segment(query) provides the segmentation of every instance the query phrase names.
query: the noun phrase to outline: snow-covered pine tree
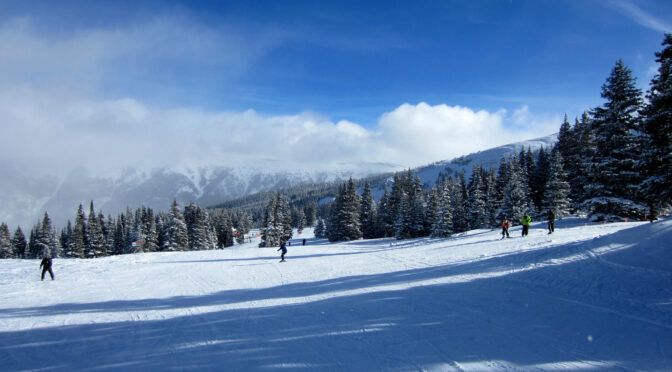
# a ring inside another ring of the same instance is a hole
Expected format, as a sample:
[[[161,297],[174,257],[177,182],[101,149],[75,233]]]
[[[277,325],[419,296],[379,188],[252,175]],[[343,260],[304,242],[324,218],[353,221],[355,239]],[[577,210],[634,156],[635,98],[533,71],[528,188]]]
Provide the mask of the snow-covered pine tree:
[[[35,259],[39,257],[39,249],[37,241],[38,237],[38,233],[41,229],[41,224],[38,222],[31,230],[29,237],[26,258],[29,259]]]
[[[497,219],[500,206],[502,201],[500,196],[496,193],[496,187],[497,179],[495,174],[495,170],[492,168],[488,170],[486,180],[486,201],[487,223],[489,228],[493,228],[498,225]]]
[[[376,237],[376,208],[375,201],[372,194],[370,185],[367,181],[365,184],[363,193],[361,198],[360,217],[360,222],[362,233],[362,237],[365,239],[371,239]]]
[[[174,200],[171,206],[168,220],[166,225],[167,233],[167,240],[164,242],[163,251],[187,251],[189,248],[189,244],[187,227],[185,222],[183,214],[179,207],[176,200]]]
[[[592,111],[597,151],[593,159],[590,183],[587,189],[589,197],[587,204],[592,215],[598,218],[612,216],[643,218],[646,212],[646,207],[639,203],[639,185],[643,178],[637,166],[640,156],[641,143],[639,133],[641,120],[639,113],[642,103],[641,92],[636,86],[631,70],[624,65],[623,60],[618,60],[602,89],[601,95],[606,101],[603,106],[597,107]]]
[[[464,171],[458,175],[457,180],[452,189],[453,192],[451,196],[453,216],[453,232],[462,232],[467,231],[469,226],[468,219],[468,207],[467,203],[468,199],[468,191],[465,179],[465,174]]]
[[[570,186],[566,179],[567,178],[563,168],[564,161],[560,152],[557,149],[552,152],[549,175],[545,190],[542,206],[543,211],[547,211],[553,207],[555,210],[556,216],[561,217],[568,214],[571,203],[569,198],[570,190]]]
[[[470,228],[475,229],[485,228],[487,222],[487,208],[485,190],[485,184],[483,178],[483,168],[479,165],[474,165],[472,168],[472,174],[469,182],[468,193],[467,211]]]
[[[53,228],[51,220],[46,211],[38,231],[37,242],[37,250],[38,258],[49,254],[52,258],[60,256],[61,251],[56,236],[56,232]]]
[[[383,195],[379,200],[377,217],[376,221],[376,225],[377,237],[389,237],[393,236],[394,228],[393,229],[394,221],[394,213],[391,209],[390,200],[390,193],[386,183],[383,190]]]
[[[504,194],[509,181],[510,175],[510,170],[509,163],[503,154],[502,155],[497,173],[497,176],[495,190],[499,200],[498,205],[499,210],[503,204]],[[502,216],[498,216],[497,219],[499,220]]]
[[[644,154],[642,163],[645,179],[642,184],[641,189],[645,199],[649,205],[649,214],[651,218],[655,218],[660,208],[672,202],[672,33],[666,33],[662,44],[663,50],[655,54],[656,60],[659,64],[658,72],[651,81],[650,88],[647,95],[648,102],[643,111],[644,119],[643,127],[644,137]]]
[[[66,249],[66,257],[73,258],[84,258],[86,249],[86,228],[85,217],[82,204],[79,204],[78,211],[77,209],[75,223],[72,229],[72,233],[69,241],[69,245]]]
[[[504,199],[502,209],[502,214],[507,217],[514,224],[519,224],[524,214],[530,212],[530,206],[528,190],[517,156],[512,155],[509,161],[509,169],[510,171],[509,180],[504,193]]]
[[[453,231],[453,224],[451,195],[453,194],[452,187],[452,178],[439,182],[437,190],[438,198],[438,213],[436,222],[433,224],[432,229],[431,236],[435,238],[442,238],[449,237]]]
[[[534,172],[530,177],[530,188],[532,201],[536,211],[541,211],[546,185],[547,184],[550,172],[550,159],[549,161],[550,154],[542,146],[537,153],[536,164],[535,162]]]
[[[429,192],[428,197],[427,206],[425,210],[425,220],[424,222],[426,230],[429,232],[429,236],[433,234],[434,226],[439,219],[439,193],[436,186],[433,186]]]
[[[91,201],[89,214],[87,219],[86,230],[86,245],[85,258],[93,258],[105,255],[105,239],[100,222],[98,220],[94,208],[93,201]]]
[[[11,241],[11,237],[8,225],[3,222],[0,225],[0,259],[5,259],[14,258],[14,253],[12,247]]]
[[[409,172],[409,178],[408,185],[409,189],[408,193],[409,197],[408,199],[409,203],[409,229],[410,237],[412,238],[429,235],[429,231],[425,230],[425,203],[424,192],[420,177]]]
[[[409,225],[410,209],[408,201],[408,197],[404,191],[402,191],[399,199],[397,215],[394,226],[395,230],[395,238],[398,240],[402,240],[407,238],[410,236],[409,231]]]
[[[280,229],[281,233],[280,240],[280,244],[286,243],[291,239],[293,234],[293,230],[290,207],[288,201],[284,199],[282,195],[278,190],[277,197],[278,202],[277,205],[277,220],[280,221]]]
[[[566,170],[568,174],[568,180],[570,184],[571,194],[577,208],[579,207],[579,203],[583,203],[588,197],[587,189],[593,158],[596,153],[596,147],[594,131],[590,117],[587,112],[584,112],[580,121],[577,120],[573,129],[573,134],[577,140],[576,146],[569,156],[569,160],[565,163],[570,165],[570,168]]]
[[[208,212],[193,203],[190,203],[185,209],[184,215],[188,233],[190,250],[210,250],[215,248],[216,244],[213,240],[214,237],[211,229]]]
[[[321,239],[325,238],[325,224],[323,219],[322,218],[318,218],[314,229],[314,233],[315,237]]]
[[[26,256],[27,242],[24,234],[20,226],[16,229],[11,242],[13,247],[14,253],[14,257],[19,258],[25,258]]]
[[[341,235],[341,239],[346,241],[360,239],[362,234],[359,217],[361,205],[360,199],[356,191],[357,190],[351,177],[344,187],[341,196],[341,203],[338,204],[340,208],[337,212],[337,225]]]
[[[109,213],[105,223],[104,229],[105,239],[105,245],[107,253],[111,255],[115,254],[115,237],[116,225],[115,221]]]

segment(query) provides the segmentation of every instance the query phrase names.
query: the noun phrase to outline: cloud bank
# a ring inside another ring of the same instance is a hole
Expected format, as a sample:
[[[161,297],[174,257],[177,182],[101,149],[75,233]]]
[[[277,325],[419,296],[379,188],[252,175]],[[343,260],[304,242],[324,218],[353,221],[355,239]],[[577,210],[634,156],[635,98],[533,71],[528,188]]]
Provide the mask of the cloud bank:
[[[0,140],[0,157],[37,173],[66,172],[72,168],[83,167],[101,173],[132,166],[146,169],[162,167],[233,166],[270,166],[281,168],[335,169],[347,164],[370,163],[388,163],[404,167],[417,166],[528,138],[548,135],[557,129],[558,118],[537,122],[526,106],[509,115],[503,110],[494,113],[457,106],[418,104],[403,104],[394,110],[381,115],[375,127],[369,128],[344,120],[336,122],[314,113],[272,116],[260,114],[252,110],[241,112],[209,112],[193,108],[159,108],[150,106],[131,98],[101,101],[90,101],[54,96],[25,88],[0,90],[0,119],[4,133]]]

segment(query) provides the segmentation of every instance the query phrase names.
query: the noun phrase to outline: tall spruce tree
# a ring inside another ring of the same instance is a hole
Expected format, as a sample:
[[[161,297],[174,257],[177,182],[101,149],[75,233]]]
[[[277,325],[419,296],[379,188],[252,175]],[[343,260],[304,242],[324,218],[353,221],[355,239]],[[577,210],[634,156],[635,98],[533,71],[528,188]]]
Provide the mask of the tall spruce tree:
[[[590,174],[590,183],[587,187],[589,198],[587,203],[592,215],[614,215],[628,217],[644,217],[645,208],[638,202],[638,189],[643,176],[637,167],[640,156],[641,143],[639,133],[641,120],[639,113],[642,103],[641,92],[636,86],[631,70],[624,65],[623,60],[618,60],[602,89],[601,95],[606,101],[603,105],[592,110],[593,119],[592,123],[595,133],[596,153],[594,157]]]
[[[101,224],[97,217],[96,213],[95,213],[93,201],[91,201],[89,213],[86,226],[86,249],[85,258],[93,258],[106,255],[105,244],[106,243]]]
[[[14,253],[12,247],[10,231],[8,225],[3,222],[0,225],[0,259],[4,259],[15,258]]]
[[[452,188],[451,203],[452,201],[453,232],[460,232],[467,231],[469,226],[468,205],[467,206],[468,196],[468,190],[466,184],[464,171],[457,178],[456,182]]]
[[[431,236],[437,238],[442,238],[449,237],[453,231],[453,223],[452,210],[453,206],[451,200],[451,196],[453,192],[451,185],[450,179],[439,182],[437,190],[438,202],[438,209],[436,222],[432,226]]]
[[[189,248],[188,232],[184,216],[178,205],[176,200],[174,200],[171,206],[168,220],[166,226],[167,233],[166,240],[163,247],[163,251],[187,251]]]
[[[370,185],[367,181],[365,184],[363,193],[361,199],[360,218],[360,222],[362,233],[362,237],[365,239],[371,239],[376,237],[376,208],[375,201],[372,194]]]
[[[77,209],[75,223],[72,229],[72,233],[69,241],[69,245],[66,249],[66,257],[75,258],[84,258],[86,250],[87,245],[86,240],[86,228],[85,217],[82,204],[79,204],[78,211]]]
[[[655,54],[656,60],[659,64],[658,72],[652,80],[647,96],[648,103],[643,111],[644,119],[643,127],[644,137],[644,154],[642,163],[645,179],[642,184],[641,190],[649,206],[649,214],[652,220],[657,214],[659,209],[667,204],[672,203],[672,34],[666,33],[662,44],[663,50]]]
[[[20,226],[16,229],[11,242],[13,247],[14,253],[14,257],[19,258],[25,258],[26,256],[27,242],[24,234]]]
[[[552,153],[548,180],[546,186],[542,206],[542,208],[545,212],[554,207],[557,216],[560,217],[568,214],[571,202],[569,197],[570,193],[570,186],[566,179],[567,179],[563,164],[564,162],[560,151],[557,150]]]
[[[519,223],[525,213],[530,213],[530,207],[528,187],[527,187],[524,176],[521,169],[518,157],[512,155],[509,162],[509,168],[510,172],[509,179],[504,194],[504,200],[502,208],[502,213],[513,223]]]
[[[468,208],[467,212],[468,214],[469,226],[473,229],[477,229],[484,228],[487,223],[487,217],[486,188],[485,181],[483,178],[484,175],[482,166],[478,165],[473,165],[472,172],[468,188]]]

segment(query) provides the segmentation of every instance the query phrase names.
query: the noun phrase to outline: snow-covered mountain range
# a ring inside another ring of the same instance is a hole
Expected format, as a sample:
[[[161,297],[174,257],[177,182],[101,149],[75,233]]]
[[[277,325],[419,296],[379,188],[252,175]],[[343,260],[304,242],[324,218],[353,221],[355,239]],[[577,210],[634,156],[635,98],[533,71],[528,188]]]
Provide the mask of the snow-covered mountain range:
[[[64,226],[68,219],[72,220],[79,204],[83,203],[86,209],[92,200],[97,212],[115,215],[129,207],[133,209],[143,205],[158,210],[167,210],[174,198],[183,205],[193,202],[202,206],[208,206],[254,193],[303,184],[346,180],[351,177],[358,178],[402,169],[397,166],[386,164],[369,165],[357,168],[349,167],[339,171],[312,171],[306,170],[284,171],[261,169],[222,167],[204,167],[142,171],[135,169],[127,169],[116,174],[97,175],[83,169],[74,170],[62,179],[55,176],[34,177],[23,175],[20,170],[5,166],[0,169],[0,221],[6,222],[12,231],[19,225],[25,230],[30,229],[47,211],[56,226]],[[481,164],[487,167],[497,167],[502,156],[519,152],[521,148],[551,147],[557,139],[556,134],[546,137],[502,146],[472,154],[448,161],[441,161],[416,169],[425,185],[433,185],[440,173],[455,174],[464,171],[468,177],[474,164]]]

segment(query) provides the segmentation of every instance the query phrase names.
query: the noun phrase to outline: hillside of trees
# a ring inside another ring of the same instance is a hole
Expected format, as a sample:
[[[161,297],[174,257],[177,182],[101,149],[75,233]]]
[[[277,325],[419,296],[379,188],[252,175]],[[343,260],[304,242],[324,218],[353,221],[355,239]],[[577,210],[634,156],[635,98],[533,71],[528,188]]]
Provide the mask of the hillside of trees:
[[[169,211],[156,213],[150,208],[143,207],[112,217],[96,212],[92,202],[86,214],[82,205],[77,209],[74,221],[57,234],[47,213],[30,231],[27,237],[19,226],[12,235],[6,223],[0,224],[0,258],[37,258],[49,253],[53,257],[91,258],[109,255],[145,252],[215,249],[233,245],[234,237],[241,239],[253,228],[261,228],[263,246],[276,246],[290,239],[292,228],[315,226],[315,235],[334,241],[388,237],[403,239],[423,236],[444,237],[470,229],[495,227],[504,216],[516,224],[525,212],[537,220],[553,207],[560,216],[571,213],[589,215],[593,220],[644,219],[652,220],[672,202],[672,34],[665,34],[662,51],[655,53],[658,69],[645,95],[637,88],[631,71],[621,60],[617,61],[602,87],[603,104],[586,112],[572,124],[566,116],[559,129],[558,141],[554,147],[535,151],[528,148],[501,160],[498,169],[488,169],[476,164],[468,181],[463,174],[438,179],[434,187],[426,188],[412,170],[341,183],[303,185],[270,193],[260,193],[205,209],[192,204],[182,208],[174,202]],[[381,198],[374,198],[373,189],[382,192]]]

